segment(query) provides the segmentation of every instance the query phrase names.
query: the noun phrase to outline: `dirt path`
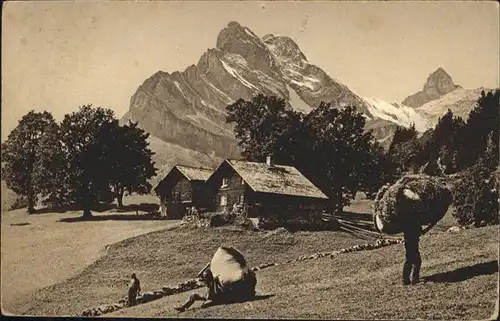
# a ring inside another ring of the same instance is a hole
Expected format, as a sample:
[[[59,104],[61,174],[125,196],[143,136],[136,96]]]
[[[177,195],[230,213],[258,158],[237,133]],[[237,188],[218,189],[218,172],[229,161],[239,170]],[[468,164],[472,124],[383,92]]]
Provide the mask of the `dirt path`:
[[[1,240],[1,298],[3,310],[8,312],[12,302],[19,296],[62,281],[77,274],[103,254],[107,245],[135,236],[175,226],[180,221],[157,221],[153,220],[135,221],[116,221],[112,220],[71,223],[57,222],[62,218],[81,216],[79,212],[41,214],[28,216],[21,210],[3,213],[2,217]],[[10,225],[20,224],[29,223],[29,225]]]

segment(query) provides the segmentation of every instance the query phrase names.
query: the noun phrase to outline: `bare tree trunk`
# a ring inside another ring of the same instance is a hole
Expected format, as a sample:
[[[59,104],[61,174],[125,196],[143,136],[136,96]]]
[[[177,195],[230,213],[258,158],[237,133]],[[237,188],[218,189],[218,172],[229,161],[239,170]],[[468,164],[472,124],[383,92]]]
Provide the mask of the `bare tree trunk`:
[[[123,188],[115,188],[115,193],[118,206],[119,209],[123,208],[123,198],[124,192]]]
[[[28,205],[27,210],[29,214],[31,214],[35,212],[34,205],[34,196],[32,195],[28,195],[27,197]]]
[[[82,191],[83,195],[82,200],[83,213],[83,217],[85,218],[89,218],[93,216],[91,210],[93,202],[91,201],[92,199],[88,190],[84,190]]]
[[[83,208],[83,217],[85,218],[89,218],[93,216],[89,205],[88,207],[88,204],[85,204]]]
[[[123,208],[123,191],[117,194],[117,198],[118,208],[121,208],[119,209]]]

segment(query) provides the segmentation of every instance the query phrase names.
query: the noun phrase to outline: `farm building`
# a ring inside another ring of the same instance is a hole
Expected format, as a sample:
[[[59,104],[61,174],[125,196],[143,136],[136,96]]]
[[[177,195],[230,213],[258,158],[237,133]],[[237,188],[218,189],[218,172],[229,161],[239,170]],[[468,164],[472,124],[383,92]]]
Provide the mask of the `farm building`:
[[[160,199],[161,209],[161,215],[171,218],[181,218],[186,214],[190,212],[193,207],[200,211],[205,211],[210,206],[212,199],[211,195],[205,189],[205,182],[213,172],[213,169],[192,167],[183,165],[175,165],[168,173],[158,184],[155,188],[155,192]]]
[[[312,215],[321,213],[328,206],[328,197],[324,194],[295,168],[290,166],[272,165],[269,158],[266,163],[259,163],[240,160],[224,160],[206,182],[207,188],[215,193],[213,199],[215,212],[230,212],[234,209],[251,217],[265,217],[277,219],[308,218]]]

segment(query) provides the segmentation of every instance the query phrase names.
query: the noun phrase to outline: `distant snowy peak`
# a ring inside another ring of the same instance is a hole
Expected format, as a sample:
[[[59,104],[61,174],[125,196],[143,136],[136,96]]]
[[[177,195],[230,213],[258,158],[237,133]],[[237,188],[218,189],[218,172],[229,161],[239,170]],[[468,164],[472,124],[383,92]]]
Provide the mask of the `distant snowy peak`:
[[[364,98],[368,105],[368,109],[375,119],[382,119],[406,128],[411,127],[413,123],[417,132],[424,132],[432,126],[430,122],[424,114],[412,108],[399,103],[391,103],[375,98]]]
[[[433,100],[438,99],[443,96],[461,87],[455,84],[450,76],[441,66],[429,75],[425,82],[422,90],[416,93],[405,98],[402,103],[408,106],[416,108],[425,104]]]

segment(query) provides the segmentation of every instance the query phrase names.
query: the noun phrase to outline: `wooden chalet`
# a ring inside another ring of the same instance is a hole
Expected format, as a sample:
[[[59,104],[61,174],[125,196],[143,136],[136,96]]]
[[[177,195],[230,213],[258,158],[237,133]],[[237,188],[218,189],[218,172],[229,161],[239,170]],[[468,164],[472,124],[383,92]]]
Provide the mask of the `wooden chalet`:
[[[158,184],[155,188],[155,192],[160,199],[161,209],[161,215],[169,218],[176,219],[181,218],[188,213],[194,208],[199,212],[208,210],[212,203],[212,193],[208,193],[205,188],[205,182],[213,172],[213,169],[197,167],[192,167],[178,164],[174,166],[162,180]]]
[[[313,214],[322,212],[328,206],[328,197],[324,194],[310,181],[294,167],[279,165],[272,165],[269,158],[266,163],[261,163],[238,160],[224,160],[206,182],[207,189],[213,192],[213,210],[217,212],[230,212],[237,209],[249,217],[265,217],[277,219],[308,218]]]

